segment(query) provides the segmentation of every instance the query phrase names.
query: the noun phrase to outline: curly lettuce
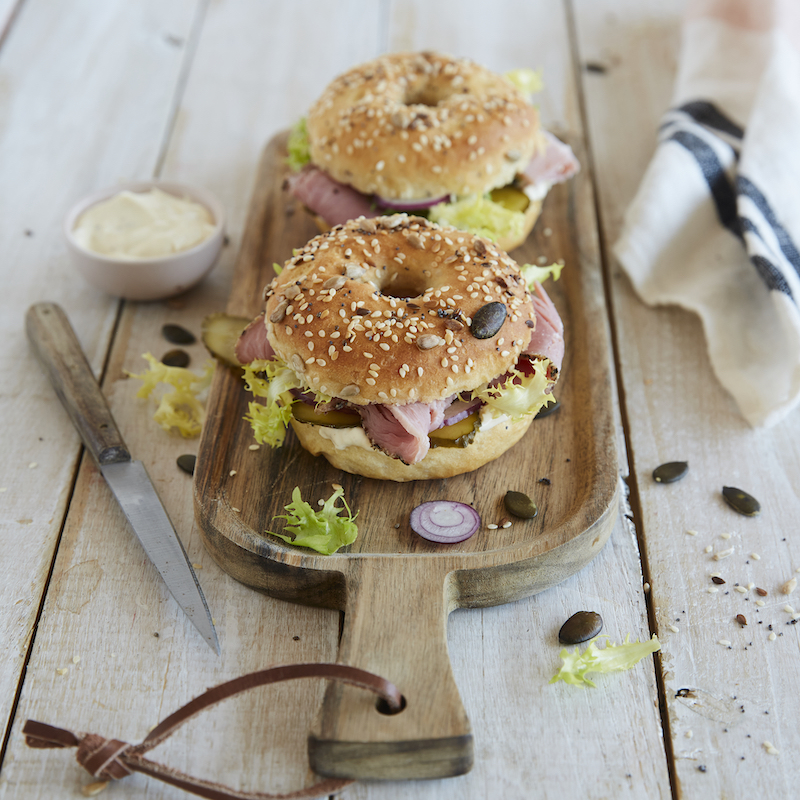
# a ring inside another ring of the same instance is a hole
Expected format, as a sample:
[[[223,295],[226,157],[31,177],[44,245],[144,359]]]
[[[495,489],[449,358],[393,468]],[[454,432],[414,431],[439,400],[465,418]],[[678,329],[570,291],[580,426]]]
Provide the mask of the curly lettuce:
[[[355,520],[358,514],[353,514],[343,496],[343,489],[338,485],[329,499],[325,501],[320,511],[316,512],[307,502],[303,501],[299,487],[295,487],[292,494],[292,502],[284,507],[289,514],[273,517],[287,520],[286,530],[290,532],[292,536],[266,531],[269,533],[293,545],[310,548],[325,555],[331,555],[344,546],[351,544],[357,538],[358,530]],[[342,497],[343,507],[336,506],[336,501]],[[339,516],[344,511],[346,516]]]
[[[502,238],[518,238],[523,235],[525,226],[525,216],[523,212],[511,210],[483,195],[470,195],[454,202],[440,203],[429,209],[428,217],[431,221],[441,225],[448,225],[496,241]]]
[[[148,352],[142,356],[149,364],[148,370],[140,374],[126,372],[127,376],[142,381],[142,385],[136,396],[142,398],[149,398],[160,383],[169,386],[170,390],[164,393],[152,418],[166,431],[176,430],[185,438],[193,438],[200,434],[204,417],[204,407],[198,396],[210,385],[214,367],[213,359],[206,363],[203,374],[198,375],[184,367],[173,367],[165,365]]]
[[[548,360],[537,359],[530,362],[533,371],[531,375],[526,375],[516,369],[511,372],[503,383],[495,385],[485,385],[473,391],[472,396],[481,399],[493,410],[499,414],[505,414],[513,420],[517,420],[534,415],[545,405],[556,401],[551,393],[546,392],[549,382],[547,375]]]
[[[289,134],[287,142],[287,149],[288,155],[286,162],[292,170],[296,172],[301,170],[306,164],[310,163],[311,158],[310,153],[310,145],[306,120],[304,116],[293,126]]]
[[[630,669],[646,656],[659,650],[661,646],[655,633],[651,639],[643,642],[629,642],[630,636],[627,636],[624,643],[617,645],[609,642],[604,649],[599,649],[595,643],[598,638],[610,638],[606,636],[593,638],[584,652],[580,653],[577,647],[570,654],[565,647],[559,654],[564,664],[548,683],[554,683],[561,681],[574,685],[596,687],[595,683],[585,675],[590,672],[607,673]]]
[[[249,402],[248,413],[244,418],[251,424],[255,439],[260,444],[266,444],[272,447],[280,447],[284,441],[287,427],[292,414],[291,407],[294,399],[289,391],[294,388],[301,388],[302,385],[294,372],[283,362],[278,359],[256,360],[243,366],[243,375],[246,389],[255,397],[264,398],[265,403]]]
[[[541,71],[537,71],[529,68],[516,68],[505,73],[505,77],[521,92],[528,97],[539,92],[543,89],[543,81]]]
[[[545,266],[538,266],[531,264],[525,264],[520,266],[520,271],[526,281],[530,291],[534,290],[535,283],[542,283],[551,276],[555,282],[560,278],[561,272],[564,265],[559,263],[553,263]]]

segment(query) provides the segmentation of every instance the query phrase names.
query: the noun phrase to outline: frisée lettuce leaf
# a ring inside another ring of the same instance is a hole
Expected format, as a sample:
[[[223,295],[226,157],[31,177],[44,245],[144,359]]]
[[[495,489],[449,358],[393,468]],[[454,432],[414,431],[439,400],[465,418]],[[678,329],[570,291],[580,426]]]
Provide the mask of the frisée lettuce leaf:
[[[511,210],[483,195],[470,195],[454,202],[440,203],[429,209],[428,218],[433,222],[443,225],[448,225],[496,241],[502,238],[518,238],[524,233],[525,217],[523,212]]]
[[[527,283],[529,290],[533,292],[535,283],[542,283],[551,276],[555,282],[559,279],[564,265],[559,263],[552,263],[551,265],[539,266],[531,264],[525,264],[520,266],[520,270]]]
[[[556,401],[551,393],[545,392],[548,386],[547,369],[548,360],[536,359],[531,361],[532,375],[525,375],[515,368],[502,384],[484,386],[473,391],[472,396],[483,400],[490,408],[498,413],[508,415],[513,421],[534,415],[545,405]]]
[[[299,487],[295,487],[292,494],[292,502],[285,507],[288,514],[277,516],[273,519],[283,519],[287,521],[286,529],[292,536],[266,531],[272,535],[276,536],[293,545],[310,548],[325,555],[331,555],[343,546],[349,545],[357,539],[358,530],[355,520],[357,513],[353,514],[343,497],[343,488],[337,485],[334,492],[324,503],[320,511],[316,512],[307,502],[303,501]],[[337,506],[336,501],[342,497],[343,507]],[[339,516],[344,511],[346,516]]]
[[[278,359],[256,360],[243,366],[245,388],[256,397],[264,398],[265,403],[250,402],[245,419],[251,424],[255,439],[260,444],[267,444],[272,447],[279,447],[283,444],[289,420],[292,414],[291,407],[294,399],[289,391],[293,388],[300,388],[301,384],[296,375],[286,364]]]
[[[518,68],[506,72],[505,77],[513,83],[518,90],[528,97],[543,90],[543,81],[541,71],[537,71],[529,68]]]
[[[158,407],[152,417],[165,431],[177,430],[184,438],[192,438],[200,435],[204,414],[204,408],[199,396],[210,384],[215,363],[211,360],[205,365],[203,374],[199,375],[184,367],[175,367],[167,366],[148,352],[141,356],[150,364],[145,372],[138,374],[127,372],[127,376],[142,381],[142,385],[137,393],[137,397],[149,399],[160,383],[172,388],[161,396]]]
[[[629,634],[623,643],[618,645],[608,642],[603,650],[597,647],[596,642],[598,638],[610,638],[606,636],[592,639],[582,654],[577,647],[570,653],[566,648],[559,653],[564,664],[548,683],[554,683],[561,681],[574,685],[596,687],[595,683],[585,675],[590,672],[607,673],[630,669],[646,656],[659,650],[661,646],[655,633],[651,639],[643,642],[630,642]]]
[[[308,134],[306,118],[302,117],[295,124],[290,131],[287,142],[287,149],[288,155],[286,162],[292,170],[296,172],[301,170],[303,166],[309,163],[311,159],[310,152],[310,144]]]

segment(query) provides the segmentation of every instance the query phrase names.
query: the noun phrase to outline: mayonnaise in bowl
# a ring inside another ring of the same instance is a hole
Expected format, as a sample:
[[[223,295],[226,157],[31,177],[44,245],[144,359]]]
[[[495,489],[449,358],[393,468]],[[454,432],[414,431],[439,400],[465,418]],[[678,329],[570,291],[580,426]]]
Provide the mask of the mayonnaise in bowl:
[[[150,300],[161,299],[183,292],[200,281],[215,263],[224,239],[224,210],[214,195],[205,189],[166,181],[155,180],[126,184],[95,192],[72,208],[64,219],[64,233],[76,267],[91,284],[109,294],[133,300]]]
[[[193,248],[211,236],[215,227],[214,220],[210,212],[204,205],[186,197],[179,197],[154,187],[142,192],[124,190],[92,206],[79,216],[73,230],[75,241],[90,251],[115,258],[135,260],[146,258],[162,257]]]

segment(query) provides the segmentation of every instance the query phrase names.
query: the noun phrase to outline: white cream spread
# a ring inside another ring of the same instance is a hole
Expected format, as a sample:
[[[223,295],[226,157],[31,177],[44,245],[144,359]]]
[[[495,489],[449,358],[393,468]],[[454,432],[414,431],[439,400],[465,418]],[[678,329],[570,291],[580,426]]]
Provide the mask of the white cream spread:
[[[156,188],[143,192],[122,191],[110,198],[94,205],[81,214],[73,230],[74,237],[80,245],[96,253],[122,259],[135,259],[161,257],[190,249],[210,237],[215,227],[213,217],[205,206],[189,199],[175,196]]]
[[[322,438],[331,441],[337,450],[343,450],[349,447],[359,447],[367,450],[371,450],[372,446],[366,434],[361,426],[342,428],[326,427],[320,426],[318,430],[319,434]]]

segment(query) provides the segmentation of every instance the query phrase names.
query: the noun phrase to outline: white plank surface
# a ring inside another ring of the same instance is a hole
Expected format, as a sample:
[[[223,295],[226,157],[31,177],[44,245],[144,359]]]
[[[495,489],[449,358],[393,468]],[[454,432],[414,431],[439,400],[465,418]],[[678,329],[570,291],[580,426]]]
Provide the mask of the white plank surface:
[[[124,373],[143,369],[142,352],[167,350],[159,329],[166,320],[196,330],[204,314],[224,307],[260,150],[270,137],[297,119],[334,75],[385,50],[435,48],[471,57],[499,71],[520,66],[542,68],[545,88],[538,100],[547,127],[589,141],[603,245],[608,250],[652,152],[659,118],[669,101],[676,62],[681,3],[638,0],[503,3],[339,2],[300,0],[141,3],[25,0],[0,47],[0,227],[6,283],[0,322],[7,346],[0,357],[3,464],[0,469],[0,558],[4,578],[0,592],[0,712],[6,721],[21,677],[24,682],[0,774],[0,798],[75,797],[89,780],[69,753],[26,749],[18,730],[28,717],[138,742],[152,725],[207,687],[271,663],[335,659],[340,615],[281,603],[242,587],[218,569],[205,553],[194,524],[189,478],[175,468],[175,458],[197,444],[161,433]],[[710,374],[698,322],[682,311],[644,308],[612,260],[608,264],[632,491],[652,615],[662,643],[666,743],[662,742],[658,684],[650,659],[628,673],[599,678],[597,690],[547,684],[558,664],[557,630],[580,607],[601,611],[611,638],[649,635],[637,539],[622,518],[603,553],[581,574],[542,595],[498,608],[455,612],[448,627],[451,659],[476,736],[476,764],[471,774],[446,781],[356,784],[343,795],[354,798],[415,798],[788,797],[799,776],[796,690],[798,634],[779,589],[800,565],[794,532],[800,513],[800,418],[796,415],[774,431],[750,431]],[[154,173],[207,186],[219,195],[228,211],[230,243],[207,282],[176,302],[124,305],[116,333],[117,303],[87,287],[69,271],[58,225],[70,202],[93,187]],[[194,562],[220,632],[223,655],[217,659],[188,625],[133,539],[92,464],[77,469],[78,439],[30,354],[21,328],[24,309],[38,299],[56,299],[65,307],[96,371],[102,367],[114,334],[104,387],[130,449],[147,465]],[[306,765],[305,738],[321,698],[321,685],[266,688],[207,713],[153,755],[186,771],[252,789],[287,791],[314,781]],[[718,497],[722,484],[740,485],[760,498],[765,510],[756,520],[735,516]],[[117,798],[186,796],[140,775],[109,788]],[[672,487],[652,483],[651,468],[674,458],[690,460],[690,476]],[[596,243],[588,230],[583,268],[596,269]],[[734,583],[767,589],[761,608],[753,591],[738,593]],[[55,549],[57,553],[41,619],[36,618]],[[201,345],[191,346],[194,368],[206,360]],[[712,571],[728,581],[710,594]],[[74,498],[58,542],[74,475]],[[713,553],[731,547],[735,553],[715,563]],[[35,630],[27,673],[22,669]]]
[[[115,318],[118,303],[89,289],[71,268],[59,229],[68,207],[89,191],[125,178],[152,175],[170,110],[183,53],[165,37],[188,35],[194,9],[194,2],[92,3],[58,4],[29,0],[16,15],[0,52],[0,239],[3,243],[3,293],[0,302],[0,331],[6,345],[0,354],[0,411],[3,460],[0,466],[0,560],[5,574],[0,586],[0,638],[5,656],[0,661],[0,719],[4,728],[14,699],[74,477],[79,440],[28,347],[24,332],[24,313],[29,304],[44,299],[59,301],[71,318],[96,373],[102,367]]]
[[[800,632],[784,607],[798,601],[779,592],[800,565],[800,552],[794,535],[800,510],[796,476],[800,475],[800,415],[795,414],[771,431],[749,429],[711,373],[698,319],[675,308],[651,309],[640,303],[617,265],[611,264],[622,382],[633,462],[653,610],[662,641],[669,737],[675,760],[676,784],[684,798],[765,796],[788,797],[800,777],[797,761],[799,700],[794,689]],[[679,18],[661,2],[580,3],[576,5],[582,59],[607,66],[605,72],[586,75],[587,119],[592,135],[606,242],[610,246],[618,236],[623,216],[652,153],[659,118],[670,102],[679,34]],[[759,498],[765,507],[758,518],[742,518],[725,505],[719,493],[723,485],[739,486]],[[670,486],[654,484],[650,473],[658,463],[688,459],[691,473],[681,482]],[[737,587],[758,586],[769,592],[763,599],[752,589],[739,593]],[[716,587],[709,578],[716,572],[727,582]],[[717,562],[714,557],[732,548],[733,553]],[[736,614],[744,614],[746,628],[735,622]],[[773,744],[778,754],[769,753],[765,741]],[[771,625],[777,638],[769,641]]]

